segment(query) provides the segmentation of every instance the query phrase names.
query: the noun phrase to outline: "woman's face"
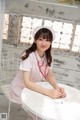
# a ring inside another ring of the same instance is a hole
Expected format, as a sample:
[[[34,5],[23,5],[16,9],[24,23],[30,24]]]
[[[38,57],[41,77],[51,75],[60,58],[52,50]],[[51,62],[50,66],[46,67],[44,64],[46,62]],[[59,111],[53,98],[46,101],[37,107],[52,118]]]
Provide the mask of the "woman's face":
[[[45,39],[42,37],[38,38],[35,42],[37,47],[37,50],[44,53],[48,48],[49,50],[49,48],[51,44],[51,42],[49,40]]]

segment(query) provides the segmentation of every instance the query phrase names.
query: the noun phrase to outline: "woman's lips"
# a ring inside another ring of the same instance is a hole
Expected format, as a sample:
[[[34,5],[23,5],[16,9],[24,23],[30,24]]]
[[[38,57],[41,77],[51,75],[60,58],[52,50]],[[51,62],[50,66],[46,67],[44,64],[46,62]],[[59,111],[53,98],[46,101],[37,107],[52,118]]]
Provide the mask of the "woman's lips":
[[[46,46],[39,46],[42,48],[46,48]]]

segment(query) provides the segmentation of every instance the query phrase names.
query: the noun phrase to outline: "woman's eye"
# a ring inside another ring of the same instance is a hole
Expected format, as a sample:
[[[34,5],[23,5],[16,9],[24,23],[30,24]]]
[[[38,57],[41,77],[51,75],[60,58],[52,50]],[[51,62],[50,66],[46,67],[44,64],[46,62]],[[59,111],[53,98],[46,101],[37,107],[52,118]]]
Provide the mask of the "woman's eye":
[[[40,38],[39,38],[40,41],[44,40]]]

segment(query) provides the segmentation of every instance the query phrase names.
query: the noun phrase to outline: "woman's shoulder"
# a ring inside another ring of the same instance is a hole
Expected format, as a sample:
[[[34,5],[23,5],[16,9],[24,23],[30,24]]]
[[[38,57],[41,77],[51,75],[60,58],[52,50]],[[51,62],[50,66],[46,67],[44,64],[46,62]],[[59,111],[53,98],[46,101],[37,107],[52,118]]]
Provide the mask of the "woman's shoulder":
[[[35,57],[35,52],[31,52],[28,57],[24,60],[22,61],[27,61],[28,60],[33,61]],[[24,54],[25,56],[25,53]]]
[[[35,61],[35,52],[33,52],[28,55],[30,56],[28,56],[31,61]]]
[[[33,56],[34,56],[34,52],[31,52],[27,58]],[[23,52],[21,55],[21,57],[25,56],[26,54],[26,52]]]
[[[35,52],[31,52],[29,55],[30,57],[34,57],[35,56]]]

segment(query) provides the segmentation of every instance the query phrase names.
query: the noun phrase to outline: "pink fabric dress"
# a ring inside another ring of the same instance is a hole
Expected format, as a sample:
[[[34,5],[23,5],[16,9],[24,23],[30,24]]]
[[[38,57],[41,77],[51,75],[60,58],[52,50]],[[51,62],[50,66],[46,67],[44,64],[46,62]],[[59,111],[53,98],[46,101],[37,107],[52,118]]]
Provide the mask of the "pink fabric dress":
[[[37,61],[39,61],[39,65],[41,66],[41,70],[44,74],[44,70],[46,73],[47,74],[50,67],[49,66],[46,68],[46,72],[45,70],[46,64],[47,64],[45,56],[42,58],[40,58],[36,50],[35,52],[34,52],[32,52],[27,59],[24,60],[20,62],[19,70],[17,74],[11,84],[11,98],[17,103],[21,104],[21,93],[24,87],[25,88],[26,87],[24,83],[23,76],[23,71],[30,71],[31,73],[31,80],[34,82],[40,82],[41,80],[45,80],[45,79],[41,73],[39,69],[39,67]],[[44,65],[43,63],[44,60]]]

